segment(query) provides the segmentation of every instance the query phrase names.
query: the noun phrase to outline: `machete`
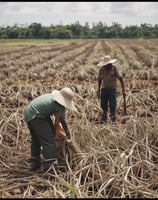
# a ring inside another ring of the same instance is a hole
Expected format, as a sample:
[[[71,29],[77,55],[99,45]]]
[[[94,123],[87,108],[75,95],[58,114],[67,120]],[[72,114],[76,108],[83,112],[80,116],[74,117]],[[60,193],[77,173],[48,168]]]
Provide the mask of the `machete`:
[[[127,114],[126,101],[126,95],[127,94],[123,93],[123,97],[124,105],[123,104],[124,108],[124,115],[128,115]]]

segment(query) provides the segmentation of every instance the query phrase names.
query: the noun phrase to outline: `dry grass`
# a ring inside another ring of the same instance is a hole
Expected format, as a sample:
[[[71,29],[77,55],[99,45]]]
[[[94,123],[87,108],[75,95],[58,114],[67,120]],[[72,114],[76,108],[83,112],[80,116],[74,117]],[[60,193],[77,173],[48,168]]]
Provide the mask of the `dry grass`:
[[[0,194],[1,198],[154,198],[158,196],[158,98],[158,94],[157,83],[150,76],[147,80],[143,80],[135,71],[125,76],[127,99],[127,107],[128,115],[123,117],[123,100],[119,87],[117,100],[118,104],[117,111],[117,121],[115,125],[108,121],[106,125],[95,123],[101,114],[99,102],[96,96],[97,84],[96,75],[98,71],[94,63],[100,58],[97,52],[105,51],[103,42],[97,41],[99,43],[79,41],[82,45],[78,44],[79,51],[78,55],[71,43],[68,51],[63,56],[59,53],[62,48],[58,48],[57,52],[51,54],[51,49],[53,49],[53,43],[47,44],[47,49],[43,43],[35,48],[35,46],[26,47],[24,51],[16,51],[21,47],[16,46],[12,47],[11,53],[0,55],[1,76],[0,99]],[[62,139],[56,142],[58,151],[59,169],[59,173],[55,169],[50,172],[43,174],[36,174],[29,172],[30,159],[30,137],[27,127],[23,120],[23,111],[28,102],[37,96],[54,88],[59,89],[66,85],[70,87],[76,92],[75,101],[78,109],[78,113],[67,110],[66,117],[71,133],[72,142],[77,146],[79,152],[74,152],[70,145]],[[111,54],[117,55],[117,48],[111,50]],[[105,42],[116,45],[118,44],[111,40]],[[130,48],[124,40],[123,47]],[[132,83],[131,75],[135,73],[135,78]],[[54,48],[61,45],[56,42]],[[158,66],[154,66],[155,72]],[[70,56],[74,53],[76,57]],[[18,53],[22,62],[20,63]],[[67,47],[70,44],[63,44]],[[30,56],[32,51],[34,56]],[[53,59],[57,59],[57,64]],[[38,51],[34,51],[37,47]],[[30,59],[27,59],[28,54]]]

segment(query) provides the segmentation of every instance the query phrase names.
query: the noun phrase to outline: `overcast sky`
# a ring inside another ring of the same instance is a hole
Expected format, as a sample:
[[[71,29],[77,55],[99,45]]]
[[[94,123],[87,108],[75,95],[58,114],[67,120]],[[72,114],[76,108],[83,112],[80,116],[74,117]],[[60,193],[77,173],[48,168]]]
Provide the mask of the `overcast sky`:
[[[4,26],[9,25],[11,26],[16,24],[21,25],[29,25],[34,22],[43,24],[42,26],[58,25],[60,24],[65,25],[69,25],[73,24],[78,21],[81,25],[85,25],[87,21],[91,27],[92,23],[96,23],[101,22],[109,26],[114,22],[120,23],[123,27],[127,25],[139,25],[143,23],[147,23],[153,25],[158,24],[158,2],[0,2],[0,26]]]

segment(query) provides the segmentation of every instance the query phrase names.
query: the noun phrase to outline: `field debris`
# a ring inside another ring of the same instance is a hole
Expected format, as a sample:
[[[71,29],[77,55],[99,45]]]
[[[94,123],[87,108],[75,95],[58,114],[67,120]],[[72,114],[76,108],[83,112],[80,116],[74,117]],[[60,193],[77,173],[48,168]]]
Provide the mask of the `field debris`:
[[[13,44],[11,41],[1,41],[0,56],[0,79],[1,83],[0,88],[0,194],[1,198],[157,198],[158,194],[158,88],[156,76],[158,77],[158,64],[157,60],[158,44],[158,40],[118,40],[86,40],[62,41],[44,41],[40,42],[20,40]],[[71,134],[71,142],[66,139],[64,134],[56,141],[58,153],[59,167],[59,171],[50,172],[43,174],[31,173],[29,170],[30,165],[29,161],[30,155],[30,136],[23,118],[23,111],[26,105],[35,97],[53,89],[61,89],[64,85],[70,87],[77,93],[74,100],[79,111],[75,113],[68,110],[66,114]],[[126,97],[127,115],[124,117],[123,106],[123,96],[122,98],[120,87],[118,85],[117,108],[117,120],[115,124],[111,123],[109,119],[106,124],[100,124],[95,122],[101,115],[100,103],[97,98],[96,92],[97,88],[97,75],[98,69],[96,66],[100,56],[107,53],[114,57],[119,58],[118,64],[124,75],[124,79],[126,90]],[[21,51],[18,49],[28,47]],[[153,65],[153,58],[155,61]]]

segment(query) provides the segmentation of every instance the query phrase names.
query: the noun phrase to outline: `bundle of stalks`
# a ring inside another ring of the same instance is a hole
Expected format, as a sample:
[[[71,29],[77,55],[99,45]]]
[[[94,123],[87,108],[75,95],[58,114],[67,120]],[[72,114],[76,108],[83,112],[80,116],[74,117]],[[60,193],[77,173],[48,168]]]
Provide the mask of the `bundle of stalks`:
[[[77,145],[73,140],[68,140],[66,136],[66,134],[65,136],[62,132],[60,135],[60,137],[58,141],[62,146],[66,145],[65,146],[67,145],[69,149],[70,149],[74,152],[72,153],[81,153],[81,151],[79,147]]]

